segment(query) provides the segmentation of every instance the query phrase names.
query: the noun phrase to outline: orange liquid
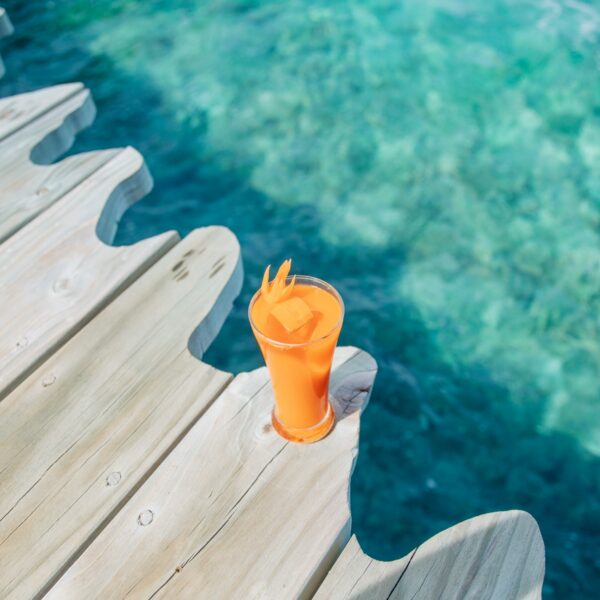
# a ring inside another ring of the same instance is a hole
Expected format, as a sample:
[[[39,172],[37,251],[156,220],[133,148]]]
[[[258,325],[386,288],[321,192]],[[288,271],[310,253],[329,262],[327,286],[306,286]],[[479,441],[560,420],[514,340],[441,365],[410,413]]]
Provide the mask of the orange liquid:
[[[270,313],[270,307],[259,294],[251,309],[251,318],[256,327],[255,334],[271,376],[276,403],[274,425],[283,436],[298,441],[314,441],[303,438],[301,430],[318,427],[327,419],[325,435],[331,427],[333,416],[328,398],[329,380],[333,356],[341,328],[342,306],[333,294],[317,286],[296,283],[291,296],[301,298],[313,312],[315,318],[290,334]],[[297,346],[280,346],[276,344],[300,344]],[[319,440],[319,432],[315,430],[314,434]]]

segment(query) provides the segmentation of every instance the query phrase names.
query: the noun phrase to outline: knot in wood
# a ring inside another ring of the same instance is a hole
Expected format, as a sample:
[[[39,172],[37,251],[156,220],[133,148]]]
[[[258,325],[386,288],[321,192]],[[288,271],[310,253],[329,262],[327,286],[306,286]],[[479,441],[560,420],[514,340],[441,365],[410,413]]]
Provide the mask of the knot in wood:
[[[146,509],[139,514],[138,519],[138,524],[142,526],[146,526],[152,523],[154,517],[153,513],[150,509]]]
[[[54,282],[53,286],[53,290],[55,294],[61,295],[65,294],[69,291],[70,287],[70,279],[66,277],[61,277]]]
[[[50,192],[51,191],[49,187],[47,186],[41,186],[36,192],[37,197],[42,196]]]
[[[121,478],[121,473],[119,472],[112,472],[107,476],[106,481],[106,485],[108,486],[112,486],[116,485],[120,482]]]
[[[56,380],[56,376],[52,373],[47,375],[42,379],[42,386],[44,387],[48,387],[52,385]]]

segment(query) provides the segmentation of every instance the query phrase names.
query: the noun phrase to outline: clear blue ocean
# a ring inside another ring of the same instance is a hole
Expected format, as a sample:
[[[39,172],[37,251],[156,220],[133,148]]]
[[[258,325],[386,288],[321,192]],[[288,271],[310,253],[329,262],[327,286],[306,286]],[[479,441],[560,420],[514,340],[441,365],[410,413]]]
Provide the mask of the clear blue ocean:
[[[207,223],[230,226],[241,242],[246,276],[242,295],[205,361],[236,373],[262,364],[246,318],[246,307],[266,264],[293,257],[295,270],[328,279],[343,295],[348,309],[341,342],[359,346],[374,355],[380,368],[370,406],[363,415],[359,455],[351,486],[352,523],[363,549],[378,559],[394,559],[443,528],[480,513],[507,508],[525,508],[539,521],[548,552],[544,598],[599,598],[600,575],[600,1],[568,0],[112,0],[3,0],[17,31],[1,44],[8,73],[0,83],[1,96],[77,79],[90,87],[99,112],[95,124],[80,136],[72,152],[131,144],[144,154],[157,183],[152,194],[125,214],[115,244],[128,244],[171,228],[184,234]]]

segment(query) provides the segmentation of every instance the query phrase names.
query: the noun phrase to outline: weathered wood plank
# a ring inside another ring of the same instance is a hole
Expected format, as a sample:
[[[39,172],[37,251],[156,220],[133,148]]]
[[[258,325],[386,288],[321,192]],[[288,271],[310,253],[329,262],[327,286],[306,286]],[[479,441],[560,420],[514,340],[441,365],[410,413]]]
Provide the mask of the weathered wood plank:
[[[196,360],[189,352],[188,343],[196,351],[210,342],[225,318],[241,286],[240,248],[233,234],[224,228],[214,227],[194,231],[150,269],[0,404],[0,597],[22,599],[38,594],[66,567],[199,416],[232,377]]]
[[[331,390],[336,400],[336,413],[344,417],[327,438],[313,445],[298,445],[284,441],[273,430],[269,420],[273,399],[265,368],[238,376],[50,592],[48,598],[294,598],[312,593],[348,539],[350,520],[348,501],[349,480],[357,449],[360,408],[368,397],[377,366],[371,357],[352,348],[337,349]]]
[[[67,100],[84,89],[82,83],[68,83],[31,92],[16,95],[0,99],[0,140],[4,139],[22,127],[31,122],[56,106]]]
[[[339,600],[343,599],[364,600],[368,598],[373,600],[388,599],[394,588],[396,581],[400,579],[414,553],[414,550],[402,558],[391,562],[378,561],[371,558],[364,553],[354,535],[353,535],[315,595],[315,600]]]
[[[448,600],[535,600],[540,599],[545,567],[544,546],[536,521],[527,513],[515,510],[482,515],[463,522],[433,537],[401,559],[389,562],[376,561],[366,556],[353,536],[315,596],[315,600],[401,600],[408,598],[415,600],[429,600],[433,598]]]
[[[0,142],[0,243],[7,238],[112,158],[119,150],[110,150],[86,153],[70,157],[56,164],[49,164],[72,145],[76,132],[90,125],[95,116],[95,108],[88,90],[83,89],[67,99]]]
[[[103,239],[109,239],[118,217],[126,208],[151,188],[151,179],[140,155],[130,147],[121,152],[33,221],[24,227],[0,246],[0,399],[13,388],[171,247],[179,239],[175,233],[167,233],[127,247],[114,247],[103,244],[96,235],[97,229]]]
[[[0,38],[5,37],[13,33],[13,27],[11,22],[4,8],[0,7]],[[3,62],[0,57],[0,78],[5,74],[5,68]]]

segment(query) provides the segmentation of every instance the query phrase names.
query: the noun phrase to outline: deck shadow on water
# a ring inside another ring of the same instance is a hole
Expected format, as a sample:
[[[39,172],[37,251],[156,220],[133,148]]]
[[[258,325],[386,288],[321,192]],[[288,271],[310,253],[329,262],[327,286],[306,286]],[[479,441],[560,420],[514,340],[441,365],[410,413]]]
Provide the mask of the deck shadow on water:
[[[351,499],[354,530],[365,553],[381,560],[391,560],[402,556],[434,534],[463,520],[487,512],[517,508],[528,511],[538,520],[546,546],[547,562],[544,597],[569,598],[593,598],[599,582],[595,550],[600,528],[597,509],[599,460],[565,434],[539,431],[540,415],[544,415],[545,401],[535,389],[531,389],[528,404],[517,404],[510,396],[508,389],[493,379],[478,365],[444,363],[433,332],[426,331],[415,307],[403,305],[388,317],[401,319],[406,324],[400,336],[387,342],[375,352],[380,368],[372,402],[362,418],[359,458],[353,478]]]
[[[359,346],[375,357],[380,368],[369,407],[363,413],[359,456],[353,477],[351,499],[354,529],[364,550],[376,559],[399,558],[432,535],[467,518],[490,511],[517,508],[529,511],[539,522],[547,549],[546,598],[592,598],[600,587],[600,569],[596,546],[600,531],[598,459],[584,450],[574,438],[538,429],[546,403],[538,390],[531,388],[527,404],[519,404],[510,397],[508,389],[477,364],[445,364],[434,331],[427,330],[417,307],[365,285],[363,290],[340,278],[339,271],[368,274],[374,266],[392,281],[403,258],[398,250],[393,257],[376,249],[332,247],[316,236],[319,216],[312,206],[285,207],[252,188],[249,182],[252,166],[232,156],[215,155],[202,139],[210,124],[206,114],[196,113],[190,121],[174,118],[149,80],[124,72],[106,57],[89,55],[60,31],[58,25],[26,34],[26,10],[13,2],[5,2],[18,32],[2,46],[8,73],[0,84],[3,95],[80,79],[90,88],[99,112],[94,125],[80,135],[71,153],[132,144],[143,154],[155,179],[155,190],[124,215],[115,243],[128,244],[176,228],[182,235],[199,226],[218,224],[230,227],[240,240],[247,276],[240,296],[222,331],[204,357],[204,361],[230,371],[250,370],[262,363],[247,323],[246,308],[265,264],[296,256],[298,272],[319,270],[318,275],[332,282],[349,302],[341,343]],[[44,56],[44,67],[28,73],[27,49],[32,43]],[[60,35],[61,52],[54,56],[45,49]]]

